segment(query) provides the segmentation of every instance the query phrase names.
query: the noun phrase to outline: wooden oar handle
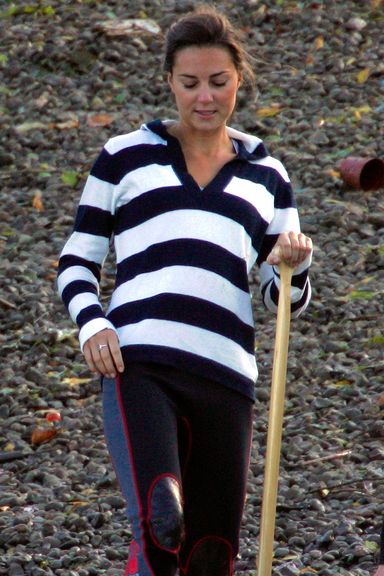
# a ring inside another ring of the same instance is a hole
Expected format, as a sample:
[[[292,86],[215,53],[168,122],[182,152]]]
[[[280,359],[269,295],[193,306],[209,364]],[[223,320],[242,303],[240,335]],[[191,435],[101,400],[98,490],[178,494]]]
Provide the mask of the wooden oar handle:
[[[257,576],[271,576],[272,569],[273,549],[279,469],[284,410],[285,388],[287,365],[290,323],[291,289],[291,282],[293,269],[283,262],[280,265],[280,287],[277,317],[270,404],[265,464],[264,487],[262,506],[259,556]]]

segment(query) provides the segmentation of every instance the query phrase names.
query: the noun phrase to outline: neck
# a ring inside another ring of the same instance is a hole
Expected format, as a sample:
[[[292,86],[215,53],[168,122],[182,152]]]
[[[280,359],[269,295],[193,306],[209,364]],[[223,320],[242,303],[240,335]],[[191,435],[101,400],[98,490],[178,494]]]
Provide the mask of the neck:
[[[233,151],[232,143],[227,133],[225,125],[216,131],[209,132],[195,131],[178,123],[176,123],[169,128],[169,132],[178,139],[183,149],[188,151],[196,155],[212,156],[216,156],[224,151]]]

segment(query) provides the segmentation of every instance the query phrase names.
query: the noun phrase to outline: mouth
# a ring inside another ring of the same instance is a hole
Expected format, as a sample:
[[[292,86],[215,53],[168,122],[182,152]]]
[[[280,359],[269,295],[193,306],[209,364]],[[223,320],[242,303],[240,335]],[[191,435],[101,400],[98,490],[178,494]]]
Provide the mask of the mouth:
[[[203,118],[209,118],[215,115],[216,111],[214,110],[195,110],[195,113],[199,116]]]

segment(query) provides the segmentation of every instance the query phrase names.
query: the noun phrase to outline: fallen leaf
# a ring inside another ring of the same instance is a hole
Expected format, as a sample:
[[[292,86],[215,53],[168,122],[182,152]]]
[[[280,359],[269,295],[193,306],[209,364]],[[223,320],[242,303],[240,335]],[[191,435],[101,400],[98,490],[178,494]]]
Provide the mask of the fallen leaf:
[[[300,558],[299,557],[297,554],[289,554],[285,556],[274,560],[275,561],[279,563],[284,563],[292,560],[296,560]]]
[[[113,19],[99,24],[100,29],[109,37],[123,36],[140,33],[145,34],[152,34],[156,35],[161,33],[161,28],[154,20],[146,18],[139,18],[135,19],[129,19],[123,20]]]
[[[36,99],[35,100],[35,104],[38,109],[41,109],[45,107],[49,101],[49,94],[48,92],[44,92]]]
[[[33,130],[42,130],[47,128],[47,125],[41,122],[37,121],[28,121],[15,127],[16,132],[19,134],[23,134]]]
[[[32,203],[32,207],[38,211],[40,212],[44,211],[44,207],[42,199],[42,195],[41,191],[36,191],[33,198]]]
[[[69,129],[74,128],[78,128],[79,126],[79,121],[77,117],[73,117],[65,121],[56,123],[53,124],[52,127],[61,130]]]
[[[365,549],[372,553],[378,552],[377,551],[379,547],[378,543],[377,543],[373,541],[366,540],[363,544]]]
[[[74,508],[78,507],[85,506],[89,505],[89,501],[83,500],[73,500],[72,502],[71,500],[71,504]]]
[[[314,58],[312,54],[308,54],[307,58],[306,56],[305,64],[308,66],[312,65],[314,62],[315,61]]]
[[[93,127],[103,127],[108,126],[114,121],[114,117],[108,114],[94,114],[96,115],[88,116],[87,121],[88,126]]]
[[[73,386],[90,382],[91,380],[91,378],[80,378],[72,377],[68,377],[63,379],[63,383],[66,384]]]
[[[382,395],[381,395],[377,398],[377,402],[378,406],[384,406],[384,394]]]
[[[74,171],[64,171],[61,176],[61,181],[65,184],[71,187],[75,187],[77,183],[78,179],[78,174]]]
[[[374,299],[377,295],[377,293],[372,291],[364,290],[353,290],[345,297],[349,300],[356,300],[361,299],[366,300],[370,300]]]
[[[324,37],[320,35],[316,38],[314,43],[316,50],[318,50],[324,47]]]
[[[361,84],[365,83],[368,79],[370,75],[371,71],[370,68],[367,67],[360,71],[357,75],[357,81],[360,85]]]
[[[352,383],[351,381],[344,379],[343,379],[334,383],[333,387],[336,388],[344,388],[351,385]]]
[[[333,178],[337,178],[336,179],[340,178],[340,172],[336,170],[332,169],[331,169],[327,171],[327,174]]]
[[[45,429],[47,428],[35,428],[32,433],[31,437],[31,441],[33,445],[39,445],[43,443],[47,442],[53,438],[57,433],[57,429],[53,428]]]
[[[259,108],[256,112],[256,115],[260,117],[272,117],[278,114],[283,110],[283,106],[280,104],[272,104],[271,106]]]
[[[327,488],[324,488],[320,489],[320,496],[324,498],[328,496],[330,492],[331,491]]]

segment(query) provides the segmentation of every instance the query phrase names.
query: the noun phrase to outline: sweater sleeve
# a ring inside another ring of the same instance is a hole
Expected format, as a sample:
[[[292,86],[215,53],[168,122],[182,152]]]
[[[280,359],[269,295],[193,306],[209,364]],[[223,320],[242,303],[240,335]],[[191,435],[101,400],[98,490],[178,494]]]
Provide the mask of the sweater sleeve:
[[[109,244],[113,227],[114,199],[115,185],[113,181],[113,173],[112,158],[105,147],[94,164],[88,177],[78,207],[73,230],[60,255],[59,261],[57,285],[59,294],[63,301],[72,319],[79,327],[79,337],[81,349],[89,338],[101,330],[108,328],[115,329],[110,321],[106,318],[99,299],[99,285],[102,266],[109,250]]]
[[[257,261],[260,268],[261,288],[262,299],[265,307],[273,312],[277,311],[280,283],[279,266],[271,266],[266,261],[279,236],[282,232],[300,232],[300,225],[298,212],[292,188],[287,173],[279,161],[274,160],[280,176],[276,179],[274,195],[274,208],[272,220],[270,221],[263,240]],[[291,313],[293,318],[298,316],[307,308],[311,295],[311,287],[308,272],[312,258],[312,254],[293,270],[291,289]]]

